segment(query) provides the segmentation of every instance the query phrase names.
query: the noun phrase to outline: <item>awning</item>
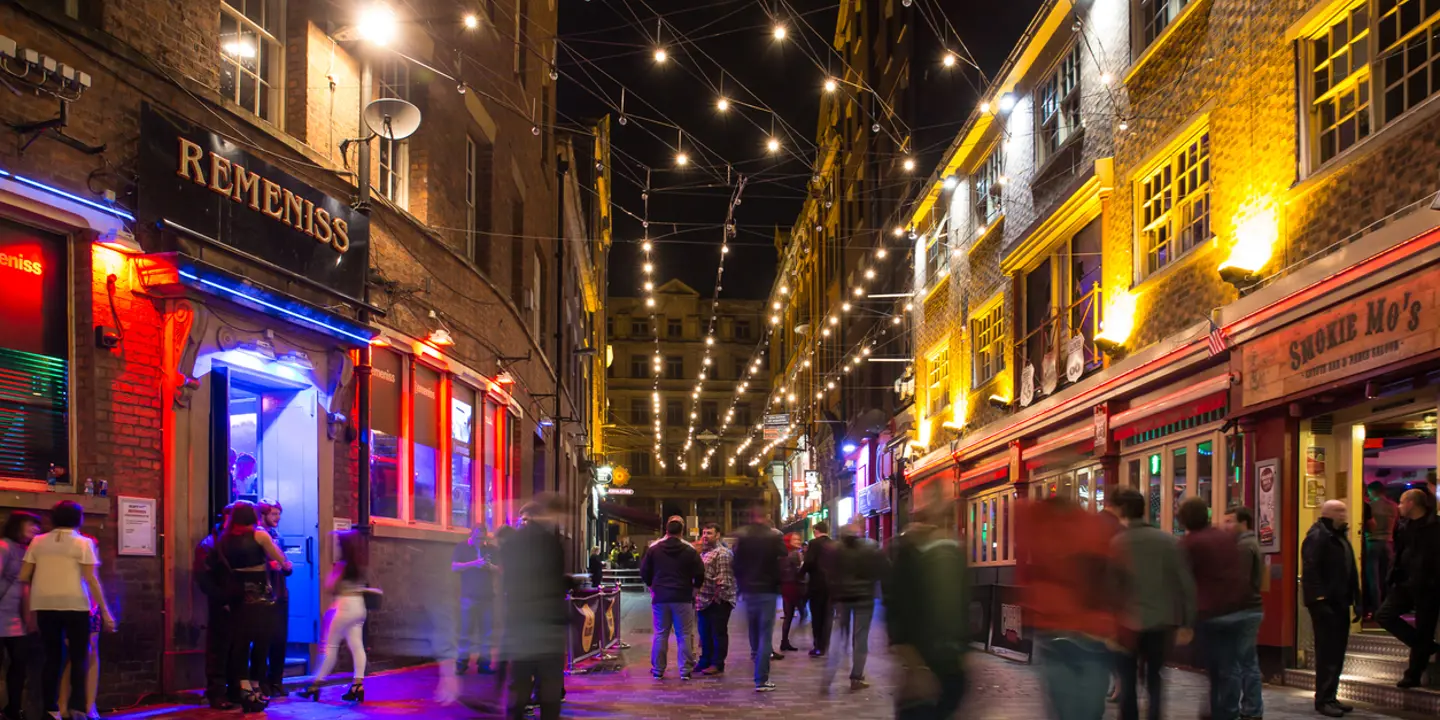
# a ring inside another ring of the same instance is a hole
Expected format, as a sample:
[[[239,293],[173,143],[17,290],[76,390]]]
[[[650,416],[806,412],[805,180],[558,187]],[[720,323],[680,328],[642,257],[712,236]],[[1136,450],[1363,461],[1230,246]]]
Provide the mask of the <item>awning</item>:
[[[609,501],[601,501],[599,505],[599,512],[606,517],[634,526],[658,530],[663,526],[659,517],[642,509],[632,507]]]
[[[982,486],[1008,477],[1010,460],[1007,455],[961,472],[959,478],[957,493],[962,494],[968,489]]]
[[[1228,402],[1232,379],[1229,372],[1209,378],[1111,417],[1111,424],[1116,442],[1150,430],[1225,407]]]

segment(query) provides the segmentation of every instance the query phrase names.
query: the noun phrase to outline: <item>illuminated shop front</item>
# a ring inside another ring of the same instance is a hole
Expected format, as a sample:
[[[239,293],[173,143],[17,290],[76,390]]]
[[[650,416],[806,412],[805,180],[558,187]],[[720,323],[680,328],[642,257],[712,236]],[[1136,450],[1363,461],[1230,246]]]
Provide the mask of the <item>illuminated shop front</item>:
[[[0,414],[0,481],[44,489],[52,476],[52,468],[70,468],[70,405],[71,350],[69,336],[69,242],[65,236],[0,218],[0,329]],[[68,485],[70,477],[55,477]]]

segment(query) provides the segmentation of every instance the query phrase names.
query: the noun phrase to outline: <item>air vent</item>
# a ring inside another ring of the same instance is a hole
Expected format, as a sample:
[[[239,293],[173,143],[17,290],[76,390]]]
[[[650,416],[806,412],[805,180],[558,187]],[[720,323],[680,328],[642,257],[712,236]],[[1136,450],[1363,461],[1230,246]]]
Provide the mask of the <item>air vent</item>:
[[[1311,420],[1311,430],[1314,435],[1321,436],[1327,436],[1332,434],[1334,422],[1333,416],[1329,414],[1325,414],[1316,417]]]

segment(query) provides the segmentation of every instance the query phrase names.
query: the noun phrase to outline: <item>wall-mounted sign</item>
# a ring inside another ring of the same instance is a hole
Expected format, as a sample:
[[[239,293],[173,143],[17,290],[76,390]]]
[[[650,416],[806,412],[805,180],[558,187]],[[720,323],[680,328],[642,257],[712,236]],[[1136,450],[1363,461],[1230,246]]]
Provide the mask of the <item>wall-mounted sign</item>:
[[[66,295],[66,243],[64,238],[41,233],[25,226],[0,221],[0,329],[0,347],[58,358],[68,356],[68,315]]]
[[[630,496],[635,494],[635,490],[633,488],[623,487],[615,487],[606,487],[603,494],[607,495],[626,496]]]
[[[1279,459],[1268,459],[1256,462],[1254,468],[1257,493],[1257,522],[1256,527],[1257,537],[1262,553],[1279,553],[1281,544]]]
[[[157,520],[155,499],[122,496],[117,498],[117,508],[120,525],[118,554],[124,556],[157,556],[156,534]]]
[[[146,225],[165,219],[315,281],[352,298],[361,298],[368,260],[369,219],[352,209],[346,199],[332,197],[269,163],[241,150],[237,144],[185,121],[165,115],[146,104],[142,113],[141,127],[139,216]]]
[[[1298,322],[1241,346],[1245,376],[1241,401],[1247,406],[1275,399],[1427,352],[1440,347],[1440,314],[1437,310],[1437,291],[1440,287],[1440,265],[1408,276],[1311,315]]]
[[[1041,388],[1045,396],[1048,396],[1054,393],[1058,386],[1058,360],[1057,355],[1059,348],[1057,347],[1045,353],[1042,359],[1042,383]]]
[[[1108,451],[1109,431],[1108,404],[1102,403],[1094,407],[1093,420],[1093,437],[1094,447],[1093,454],[1097,457],[1103,455]]]
[[[1066,380],[1070,383],[1075,383],[1080,379],[1084,371],[1085,359],[1084,355],[1085,339],[1084,335],[1076,335],[1066,342],[1065,349],[1065,370]]]
[[[1021,379],[1020,386],[1019,401],[1022,407],[1028,406],[1034,401],[1035,395],[1035,369],[1033,365],[1027,362],[1021,372]]]

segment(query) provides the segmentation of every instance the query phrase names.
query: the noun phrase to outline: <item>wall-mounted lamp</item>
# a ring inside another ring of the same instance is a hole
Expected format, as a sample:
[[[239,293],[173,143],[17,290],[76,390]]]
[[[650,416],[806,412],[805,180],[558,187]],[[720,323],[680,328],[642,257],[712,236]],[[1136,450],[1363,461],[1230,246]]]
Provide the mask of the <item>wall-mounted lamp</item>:
[[[1105,354],[1112,355],[1120,351],[1132,333],[1135,319],[1138,294],[1127,291],[1119,291],[1112,296],[1105,309],[1100,333],[1095,337],[1095,345]]]
[[[1009,410],[1012,406],[1012,402],[1008,399],[1001,396],[992,394],[987,400],[988,404],[992,407],[1001,410]]]
[[[1222,279],[1239,289],[1253,283],[1258,273],[1271,261],[1279,236],[1278,220],[1275,209],[1267,205],[1258,205],[1242,210],[1240,214],[1244,219],[1237,222],[1234,232],[1235,238],[1229,255],[1217,268]]]

